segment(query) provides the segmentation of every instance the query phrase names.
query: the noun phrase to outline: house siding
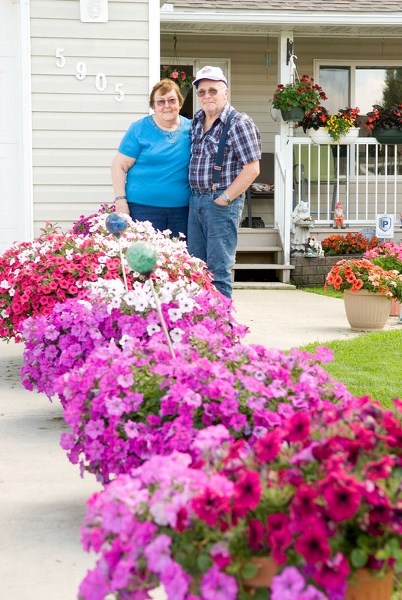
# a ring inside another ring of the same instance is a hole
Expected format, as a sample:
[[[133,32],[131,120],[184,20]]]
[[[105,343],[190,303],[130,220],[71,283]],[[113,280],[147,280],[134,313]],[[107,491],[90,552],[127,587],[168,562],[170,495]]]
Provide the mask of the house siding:
[[[34,232],[37,236],[45,221],[56,223],[63,229],[68,228],[80,215],[95,212],[100,204],[113,201],[110,171],[110,165],[119,142],[130,123],[148,113],[149,66],[148,62],[149,46],[148,1],[131,0],[126,2],[109,0],[109,21],[105,23],[84,23],[80,21],[79,2],[66,0],[32,0],[31,5],[32,92]],[[107,88],[100,92],[95,85],[95,78],[100,72],[106,77]],[[83,81],[76,78],[76,66],[79,62],[86,64],[87,74]],[[56,48],[62,48],[66,63],[62,68],[56,65]],[[117,83],[123,84],[124,101],[115,101]]]

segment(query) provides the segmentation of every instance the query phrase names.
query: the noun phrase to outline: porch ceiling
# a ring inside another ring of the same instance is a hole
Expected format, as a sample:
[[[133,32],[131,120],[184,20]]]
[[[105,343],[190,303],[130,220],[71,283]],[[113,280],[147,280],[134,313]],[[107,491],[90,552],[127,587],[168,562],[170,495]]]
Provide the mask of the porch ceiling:
[[[202,35],[211,35],[215,34],[252,36],[257,35],[277,34],[285,30],[292,30],[298,37],[319,37],[323,36],[364,38],[373,37],[400,37],[402,33],[402,11],[390,10],[391,4],[382,12],[341,10],[317,11],[312,6],[305,10],[300,10],[300,2],[298,8],[290,10],[260,10],[261,3],[255,2],[258,8],[253,10],[249,9],[241,2],[230,8],[226,7],[232,3],[214,2],[213,10],[205,7],[205,2],[193,3],[190,7],[190,2],[185,6],[185,2],[181,0],[181,5],[166,3],[161,7],[160,20],[161,33],[196,33]]]

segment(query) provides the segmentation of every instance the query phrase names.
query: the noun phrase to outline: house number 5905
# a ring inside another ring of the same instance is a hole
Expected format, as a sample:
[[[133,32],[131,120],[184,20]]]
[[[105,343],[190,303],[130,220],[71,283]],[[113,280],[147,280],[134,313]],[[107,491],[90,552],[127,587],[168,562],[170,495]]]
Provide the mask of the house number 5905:
[[[100,71],[95,77],[95,87],[97,91],[102,92],[106,90],[108,83],[106,75]],[[87,76],[87,64],[81,61],[76,63],[75,68],[75,77],[80,81],[84,80]],[[59,69],[65,67],[67,62],[65,55],[64,57],[65,49],[63,48],[56,48],[56,65]],[[123,83],[115,83],[115,91],[114,100],[117,102],[123,102],[125,95],[123,91]]]

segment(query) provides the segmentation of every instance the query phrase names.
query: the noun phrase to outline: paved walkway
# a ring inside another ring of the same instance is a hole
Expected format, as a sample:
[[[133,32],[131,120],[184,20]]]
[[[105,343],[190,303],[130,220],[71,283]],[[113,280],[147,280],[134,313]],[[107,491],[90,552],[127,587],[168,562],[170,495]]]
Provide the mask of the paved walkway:
[[[62,411],[58,401],[51,403],[45,396],[24,390],[19,379],[19,370],[22,360],[22,344],[0,342],[0,598],[12,600],[76,600],[78,587],[87,569],[93,566],[95,558],[84,553],[80,546],[79,530],[85,511],[85,504],[90,495],[101,487],[88,474],[81,480],[77,466],[70,465],[64,452],[59,446],[59,437],[63,427]],[[351,331],[346,320],[342,301],[296,290],[235,290],[234,297],[238,321],[249,325],[250,331],[245,342],[285,349],[315,341],[324,342],[336,339],[347,339],[360,334]],[[386,328],[402,327],[397,324],[397,318],[390,318]]]

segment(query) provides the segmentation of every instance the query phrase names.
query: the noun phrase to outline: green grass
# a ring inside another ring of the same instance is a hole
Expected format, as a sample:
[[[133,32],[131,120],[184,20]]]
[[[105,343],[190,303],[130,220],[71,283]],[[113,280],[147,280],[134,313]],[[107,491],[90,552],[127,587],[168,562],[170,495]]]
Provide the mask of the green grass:
[[[361,396],[368,395],[372,398],[381,402],[384,407],[391,406],[393,398],[402,397],[402,385],[401,362],[400,358],[402,350],[402,327],[397,330],[390,330],[371,333],[363,333],[354,339],[328,342],[324,344],[333,350],[335,357],[333,362],[323,366],[335,379],[344,383],[355,396]],[[342,298],[344,293],[318,286],[301,288],[303,291]],[[312,352],[323,343],[314,343],[305,346],[301,349]]]
[[[338,381],[342,381],[355,396],[361,396],[368,395],[372,398],[381,402],[384,407],[390,407],[394,398],[402,396],[401,355],[402,357],[402,328],[396,331],[392,330],[370,333],[363,333],[357,337],[350,340],[338,340],[325,343],[325,346],[334,351],[334,361],[322,366]],[[302,347],[303,351],[314,352],[317,346],[324,345],[321,343],[313,343]]]

